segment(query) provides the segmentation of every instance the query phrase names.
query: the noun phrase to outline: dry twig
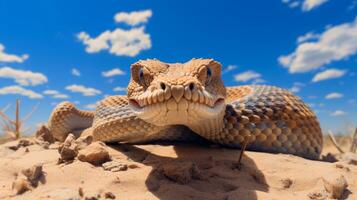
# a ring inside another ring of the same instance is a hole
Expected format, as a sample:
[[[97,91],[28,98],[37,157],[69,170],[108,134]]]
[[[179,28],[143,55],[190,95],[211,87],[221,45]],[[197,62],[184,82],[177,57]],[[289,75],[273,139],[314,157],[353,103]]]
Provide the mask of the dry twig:
[[[24,131],[22,127],[22,126],[26,120],[30,118],[35,111],[37,110],[38,106],[37,104],[30,113],[26,115],[27,116],[23,119],[20,119],[20,102],[17,98],[16,103],[15,114],[15,118],[13,121],[7,114],[6,116],[5,111],[11,106],[9,105],[4,108],[5,109],[0,110],[0,126],[3,130],[4,133],[15,139],[17,139],[21,137],[23,135]]]
[[[332,132],[333,131],[328,130],[330,131],[328,131],[329,137],[331,141],[339,152],[341,153],[345,153],[337,142]]]

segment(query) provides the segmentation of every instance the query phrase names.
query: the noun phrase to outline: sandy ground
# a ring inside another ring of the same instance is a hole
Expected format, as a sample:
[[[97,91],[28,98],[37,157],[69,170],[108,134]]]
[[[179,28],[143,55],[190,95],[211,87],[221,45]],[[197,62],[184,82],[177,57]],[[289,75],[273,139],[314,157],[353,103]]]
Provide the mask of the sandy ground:
[[[46,146],[37,144],[20,146],[17,150],[11,150],[20,142],[14,141],[0,145],[0,199],[111,199],[168,199],[224,199],[228,200],[243,199],[326,199],[329,194],[324,188],[324,179],[344,175],[349,187],[343,191],[342,199],[357,199],[357,165],[348,164],[344,162],[333,163],[309,160],[290,155],[262,153],[256,152],[246,152],[242,160],[242,164],[238,170],[237,161],[240,150],[236,150],[200,144],[150,145],[108,145],[103,147],[109,154],[112,160],[124,167],[118,171],[107,171],[100,165],[95,166],[87,162],[83,162],[76,159],[71,162],[58,164],[59,157],[58,148],[59,144],[53,144]],[[13,184],[21,174],[23,170],[39,164],[44,166],[35,186],[31,186],[22,194],[16,194]]]

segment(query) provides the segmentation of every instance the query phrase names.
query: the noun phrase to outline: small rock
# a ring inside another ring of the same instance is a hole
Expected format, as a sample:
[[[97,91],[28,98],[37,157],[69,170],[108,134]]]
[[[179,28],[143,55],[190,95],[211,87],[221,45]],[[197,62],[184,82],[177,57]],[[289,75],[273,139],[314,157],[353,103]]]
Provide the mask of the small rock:
[[[73,134],[69,134],[64,142],[59,147],[58,152],[60,153],[61,159],[65,161],[69,161],[74,160],[78,153],[78,149],[77,151],[75,141],[75,137]]]
[[[349,164],[353,165],[357,165],[357,154],[355,153],[350,152],[343,154],[341,160],[342,161],[343,161]]]
[[[84,162],[88,162],[94,165],[99,165],[110,160],[110,157],[108,152],[105,148],[105,147],[104,143],[100,142],[95,142],[86,147],[86,148],[79,151],[78,158],[79,160]]]
[[[199,170],[196,165],[192,162],[187,162],[179,161],[177,162],[173,162],[166,164],[165,163],[162,167],[163,173],[166,177],[175,182],[177,182],[181,184],[185,184],[189,183],[192,179],[200,179],[201,175]]]
[[[46,125],[42,125],[37,131],[35,136],[40,140],[42,140],[46,142],[50,143],[50,144],[55,142],[55,139]]]
[[[336,168],[345,170],[346,172],[350,172],[350,168],[345,166],[344,165],[340,163],[336,163],[335,166]]]
[[[338,160],[333,154],[329,153],[325,154],[327,155],[322,155],[322,160],[326,162],[331,162],[331,163],[339,161]]]
[[[286,178],[281,180],[282,186],[285,190],[286,189],[290,188],[293,183],[293,182],[290,178]]]
[[[21,194],[31,189],[31,185],[29,181],[24,176],[20,176],[18,177],[17,177],[15,181],[14,181],[12,185],[12,189],[14,190],[16,194]]]
[[[80,197],[83,197],[84,196],[84,192],[82,187],[79,187],[78,194],[79,192]]]
[[[22,147],[26,147],[34,144],[33,141],[32,141],[29,139],[20,139],[16,145],[14,145],[8,146],[8,148],[15,151]]]
[[[26,147],[34,144],[33,141],[32,141],[29,139],[20,139],[18,145],[20,147]]]
[[[308,197],[312,200],[323,200],[327,199],[327,196],[325,192],[323,191],[314,191],[316,192],[312,192],[308,194]]]
[[[42,164],[37,164],[39,165],[35,165],[32,167],[25,169],[22,170],[22,174],[26,176],[29,181],[30,181],[32,185],[36,187],[38,183],[39,179],[43,174],[43,168]]]
[[[93,193],[90,193],[86,194],[86,195],[84,199],[87,200],[97,200],[101,197],[99,196],[101,195]]]
[[[128,169],[128,165],[119,163],[120,162],[114,161],[109,161],[111,162],[107,162],[102,165],[104,169],[105,170],[115,172],[122,171],[126,171]]]
[[[127,166],[129,167],[127,168],[134,169],[139,168],[139,166],[135,164],[131,164]]]
[[[331,198],[340,199],[348,186],[348,184],[344,176],[342,175],[341,175],[332,174],[327,177],[325,177],[323,178],[324,186],[326,190],[330,195]]]
[[[106,199],[116,199],[116,196],[111,192],[106,192],[104,196]]]

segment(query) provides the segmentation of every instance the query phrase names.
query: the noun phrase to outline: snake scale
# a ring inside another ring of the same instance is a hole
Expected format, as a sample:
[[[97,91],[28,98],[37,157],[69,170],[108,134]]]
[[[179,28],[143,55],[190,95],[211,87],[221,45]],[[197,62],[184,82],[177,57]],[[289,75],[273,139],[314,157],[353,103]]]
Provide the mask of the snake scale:
[[[313,111],[298,97],[286,90],[272,86],[258,85],[251,85],[232,87],[225,87],[221,75],[221,64],[213,59],[193,59],[185,63],[165,63],[155,59],[139,61],[131,65],[131,77],[127,90],[127,96],[110,96],[99,102],[95,111],[84,111],[76,109],[74,105],[68,102],[61,103],[54,108],[49,120],[49,128],[54,137],[58,140],[63,141],[69,133],[86,134],[92,134],[95,140],[107,142],[148,143],[159,140],[184,141],[195,140],[199,137],[228,147],[239,148],[243,141],[249,141],[248,150],[292,154],[311,159],[315,159],[319,157],[322,147],[322,135],[320,125]]]

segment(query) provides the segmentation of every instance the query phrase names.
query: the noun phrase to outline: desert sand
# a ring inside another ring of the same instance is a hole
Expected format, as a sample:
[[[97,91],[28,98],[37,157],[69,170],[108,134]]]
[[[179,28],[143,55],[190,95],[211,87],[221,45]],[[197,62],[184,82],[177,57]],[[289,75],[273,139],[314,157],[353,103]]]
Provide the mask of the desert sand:
[[[332,194],[328,187],[341,187],[340,199],[357,199],[357,165],[343,161],[333,163],[322,161],[309,160],[291,155],[263,153],[246,151],[243,157],[241,165],[236,165],[240,150],[223,148],[212,144],[163,144],[135,145],[92,143],[88,146],[89,142],[79,148],[78,155],[71,155],[72,146],[67,146],[69,153],[62,150],[62,160],[58,148],[63,145],[57,142],[51,144],[34,138],[28,138],[24,140],[13,141],[0,145],[0,199],[138,199],[142,200],[157,199],[224,199],[228,200],[241,199],[329,199]]]

